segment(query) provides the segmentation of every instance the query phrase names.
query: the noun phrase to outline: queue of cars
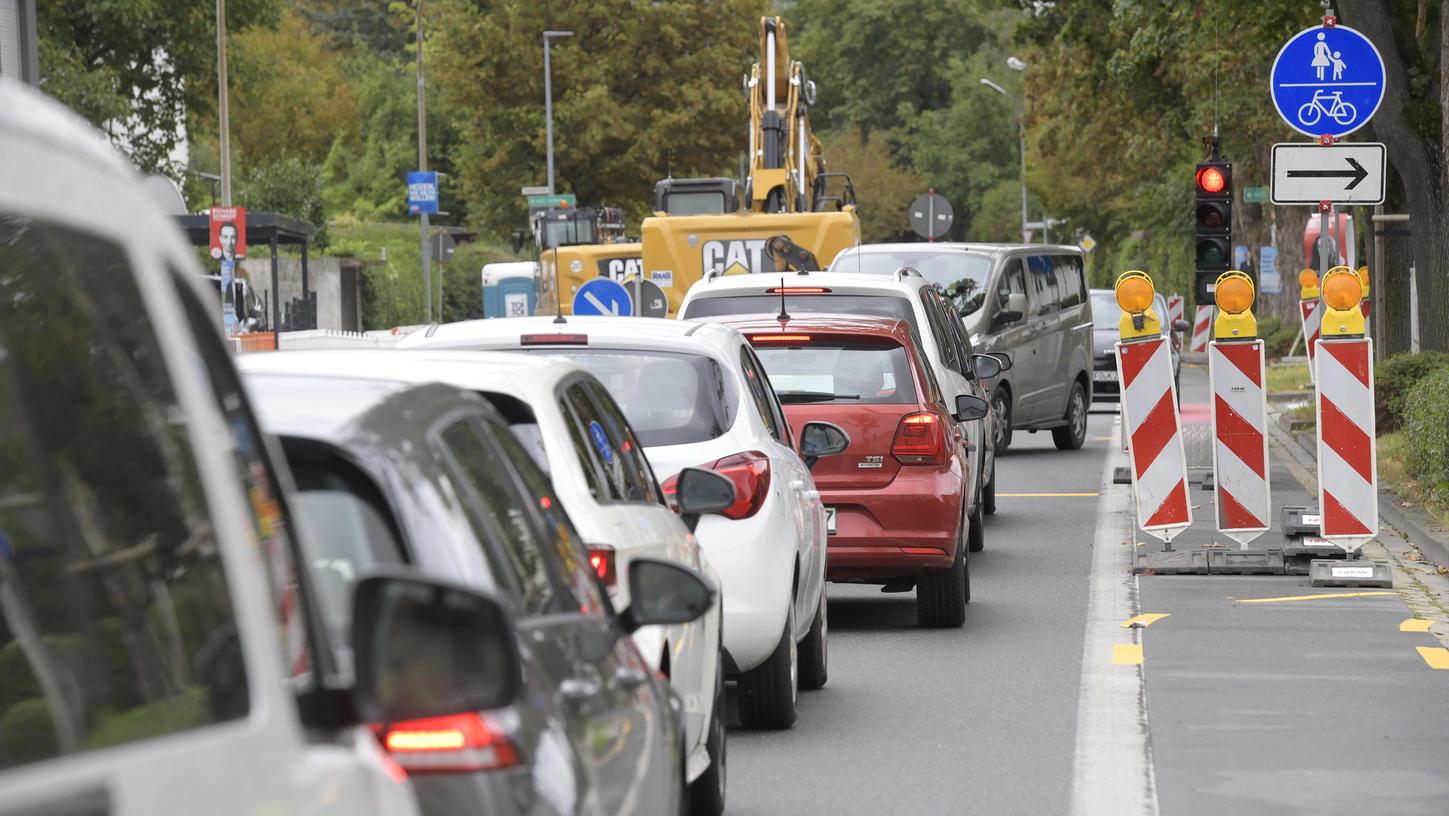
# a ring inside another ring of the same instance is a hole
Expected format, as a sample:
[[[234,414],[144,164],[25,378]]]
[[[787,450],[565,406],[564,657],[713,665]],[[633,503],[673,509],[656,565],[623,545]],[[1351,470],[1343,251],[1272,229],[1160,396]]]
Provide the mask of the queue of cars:
[[[1091,381],[1077,367],[1078,318],[1092,325],[1078,258],[1062,247],[937,246],[961,267],[922,254],[895,265],[900,248],[858,247],[851,271],[705,279],[687,293],[679,319],[515,318],[428,326],[393,349],[230,356],[190,251],[123,161],[77,118],[29,89],[0,88],[0,403],[0,813],[304,812],[322,814],[547,814],[720,813],[725,809],[727,692],[744,727],[787,729],[797,720],[797,692],[822,688],[829,677],[827,580],[877,584],[886,592],[914,591],[921,626],[961,627],[970,597],[969,554],[985,549],[984,515],[995,510],[995,460],[1014,428],[1051,429],[1059,447],[1081,447]],[[1037,265],[1028,290],[1012,271]]]

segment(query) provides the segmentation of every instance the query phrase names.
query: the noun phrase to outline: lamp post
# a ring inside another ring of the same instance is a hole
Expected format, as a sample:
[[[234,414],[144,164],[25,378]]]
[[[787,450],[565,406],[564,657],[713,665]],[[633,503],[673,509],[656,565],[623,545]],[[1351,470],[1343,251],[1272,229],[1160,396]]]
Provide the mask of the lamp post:
[[[553,139],[550,40],[573,36],[574,31],[564,31],[548,30],[543,33],[545,81],[546,125],[547,177],[548,192],[552,196],[555,192],[555,181]]]
[[[980,84],[1016,103],[1018,110],[1018,128],[1020,160],[1021,209],[1022,227],[1022,242],[1028,241],[1029,227],[1026,168],[1026,142],[1024,118],[1025,114],[1025,94],[1020,100],[998,84],[987,78],[980,78]],[[1027,66],[1023,61],[1013,56],[1007,58],[1007,66],[1012,70],[1024,72]]]

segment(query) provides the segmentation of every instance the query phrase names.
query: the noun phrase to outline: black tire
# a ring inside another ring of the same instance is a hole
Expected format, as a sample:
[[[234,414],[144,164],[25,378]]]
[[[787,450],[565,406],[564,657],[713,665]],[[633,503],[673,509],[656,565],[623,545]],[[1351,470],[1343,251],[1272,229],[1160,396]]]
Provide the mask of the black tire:
[[[725,810],[726,778],[726,726],[724,716],[724,705],[723,656],[721,653],[717,668],[716,687],[711,719],[707,726],[706,748],[710,758],[710,765],[702,775],[689,785],[688,795],[691,816],[720,816]]]
[[[969,530],[967,539],[969,552],[975,553],[984,551],[984,509],[982,497],[978,496],[975,509],[969,517]]]
[[[982,504],[985,515],[993,515],[997,512],[996,497],[996,471],[994,459],[990,479],[983,491],[982,498]]]
[[[794,614],[792,605],[779,643],[768,659],[760,665],[742,675],[739,682],[739,715],[742,726],[753,729],[785,730],[793,726],[797,718],[798,666],[798,653],[793,631]]]
[[[918,626],[931,628],[958,628],[965,623],[965,606],[969,601],[969,575],[964,537],[958,533],[955,562],[949,568],[928,570],[917,582],[916,600]]]
[[[1087,429],[1087,398],[1080,381],[1074,383],[1069,397],[1066,418],[1067,424],[1052,430],[1053,440],[1058,450],[1079,450],[1085,442]]]
[[[828,679],[828,604],[824,586],[822,586],[819,607],[806,638],[799,644],[798,651],[800,689],[810,691],[821,689],[825,686]]]
[[[994,416],[994,437],[993,442],[995,454],[999,456],[1008,450],[1011,443],[1013,430],[1011,424],[1012,407],[1010,391],[1004,387],[998,387],[992,396],[992,408]]]

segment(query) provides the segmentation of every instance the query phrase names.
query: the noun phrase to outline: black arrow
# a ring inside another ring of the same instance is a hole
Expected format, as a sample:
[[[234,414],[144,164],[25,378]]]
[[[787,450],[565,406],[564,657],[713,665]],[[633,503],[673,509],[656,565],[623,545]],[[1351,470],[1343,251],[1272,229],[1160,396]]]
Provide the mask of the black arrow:
[[[1352,190],[1370,174],[1353,157],[1346,157],[1346,161],[1351,165],[1352,170],[1287,170],[1287,177],[1292,178],[1352,178],[1351,182],[1346,185],[1345,190]]]

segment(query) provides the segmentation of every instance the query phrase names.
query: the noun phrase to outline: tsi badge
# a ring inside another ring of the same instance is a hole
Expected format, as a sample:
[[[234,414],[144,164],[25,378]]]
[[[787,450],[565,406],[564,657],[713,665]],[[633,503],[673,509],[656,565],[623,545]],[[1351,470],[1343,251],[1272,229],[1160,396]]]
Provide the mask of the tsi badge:
[[[746,240],[712,240],[704,242],[701,249],[702,267],[706,272],[717,269],[728,275],[759,273],[765,271],[764,256],[765,239],[750,239]]]
[[[858,469],[878,469],[883,467],[883,455],[866,455],[858,465]]]
[[[600,259],[597,263],[599,275],[611,278],[616,281],[640,274],[642,270],[642,257],[625,257],[619,258]]]

